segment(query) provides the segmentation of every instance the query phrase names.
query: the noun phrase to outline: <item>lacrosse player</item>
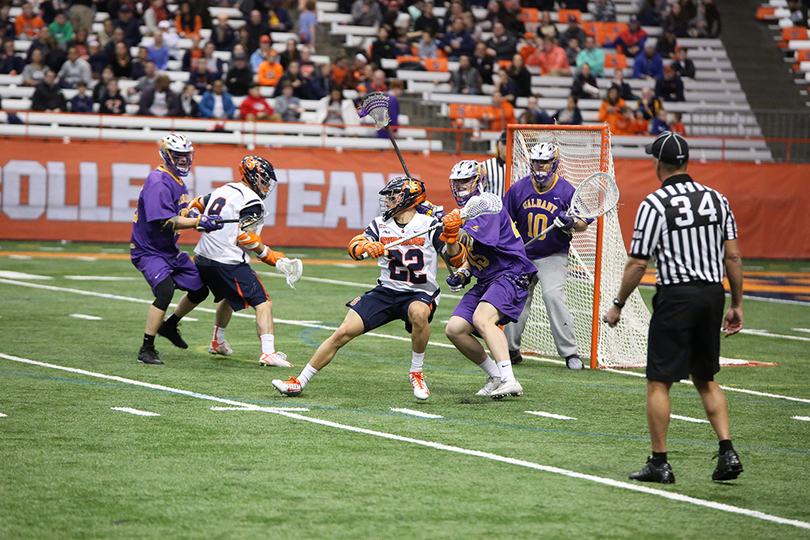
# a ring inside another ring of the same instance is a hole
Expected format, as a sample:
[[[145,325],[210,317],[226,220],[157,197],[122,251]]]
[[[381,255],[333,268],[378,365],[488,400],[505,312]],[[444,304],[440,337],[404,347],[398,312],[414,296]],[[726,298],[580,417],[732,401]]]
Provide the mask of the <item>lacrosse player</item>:
[[[143,342],[138,355],[138,362],[150,364],[163,364],[154,346],[155,335],[159,334],[168,339],[176,346],[183,349],[188,347],[177,328],[180,319],[206,298],[208,293],[195,266],[187,254],[179,250],[177,243],[179,230],[193,228],[207,232],[222,229],[222,224],[217,221],[218,215],[192,215],[187,207],[189,195],[182,178],[188,175],[193,161],[194,149],[190,141],[182,135],[172,133],[159,143],[159,153],[164,163],[149,174],[140,193],[131,236],[131,259],[134,266],[142,273],[156,298],[149,308]],[[171,302],[175,287],[187,291],[169,318],[164,322],[165,311]]]
[[[509,345],[509,354],[513,365],[522,362],[520,351],[521,336],[530,314],[533,294],[536,284],[540,283],[543,300],[546,308],[554,341],[559,355],[566,360],[567,368],[574,370],[583,370],[583,364],[578,354],[573,318],[565,302],[565,285],[568,269],[568,252],[573,233],[585,231],[589,223],[567,214],[575,189],[559,173],[559,150],[553,143],[539,143],[531,149],[529,159],[531,170],[529,175],[519,180],[509,188],[503,200],[506,209],[520,233],[525,244],[554,222],[558,226],[526,247],[527,255],[538,271],[529,288],[529,295],[522,313],[516,322],[506,325],[504,329]]]
[[[381,271],[378,286],[346,304],[350,309],[338,330],[322,344],[298,377],[290,377],[287,381],[275,380],[271,382],[283,395],[298,396],[309,381],[332,360],[338,350],[356,337],[394,320],[402,319],[412,339],[412,362],[409,376],[415,397],[422,401],[430,396],[422,371],[426,347],[430,336],[430,323],[438,303],[440,292],[437,282],[437,260],[445,246],[439,238],[440,227],[388,250],[386,245],[440,223],[438,219],[417,211],[417,206],[425,202],[426,194],[425,186],[421,181],[406,177],[392,179],[380,193],[380,209],[383,215],[374,219],[363,233],[352,238],[348,248],[349,255],[358,261],[366,254],[377,259]]]
[[[285,354],[275,350],[272,302],[259,278],[249,265],[250,254],[254,253],[263,263],[280,268],[296,266],[296,275],[291,285],[301,277],[301,260],[289,261],[283,253],[271,250],[261,242],[260,235],[264,213],[263,200],[275,189],[277,182],[273,166],[266,160],[257,156],[246,156],[240,164],[241,181],[228,183],[207,195],[194,199],[188,206],[204,214],[219,215],[224,220],[240,219],[240,223],[226,223],[222,229],[211,234],[203,235],[195,248],[195,263],[203,281],[213,293],[217,305],[213,338],[208,350],[211,354],[232,355],[232,350],[224,336],[233,312],[252,306],[255,310],[257,332],[261,342],[262,353],[258,364],[264,366],[292,367]]]
[[[487,373],[488,379],[484,387],[476,393],[500,399],[508,395],[521,396],[524,390],[515,378],[509,357],[506,339],[499,325],[517,320],[526,301],[529,285],[537,271],[526,256],[524,246],[506,210],[502,209],[499,214],[484,214],[465,222],[457,209],[443,217],[444,227],[440,239],[444,241],[458,271],[446,278],[451,291],[458,292],[471,281],[472,276],[477,277],[477,283],[462,298],[455,309],[446,328],[446,335],[461,353]],[[464,206],[470,198],[483,192],[486,186],[486,173],[481,163],[470,159],[455,164],[450,175],[450,187],[459,206]],[[474,333],[482,337],[494,359],[488,355]],[[460,259],[466,261],[459,266]]]

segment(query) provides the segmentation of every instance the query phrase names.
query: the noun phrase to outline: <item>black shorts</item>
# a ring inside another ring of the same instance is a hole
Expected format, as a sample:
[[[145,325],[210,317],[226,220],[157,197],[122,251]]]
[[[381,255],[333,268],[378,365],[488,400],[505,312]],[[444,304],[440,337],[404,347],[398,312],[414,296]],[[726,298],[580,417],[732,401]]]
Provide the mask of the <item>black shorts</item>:
[[[648,380],[667,382],[674,382],[692,377],[699,380],[712,381],[719,370],[720,337],[724,314],[725,295],[723,285],[719,283],[700,282],[670,286],[659,286],[653,300],[653,313],[649,329],[649,337],[646,374]]]
[[[202,280],[214,295],[214,301],[218,303],[223,299],[227,300],[231,307],[236,311],[250,307],[254,307],[270,300],[263,285],[256,274],[247,263],[233,265],[218,263],[204,257],[196,256],[195,262]]]
[[[362,295],[345,304],[361,317],[364,323],[364,333],[398,319],[406,322],[406,329],[410,334],[411,326],[408,317],[408,308],[412,302],[421,302],[427,305],[430,309],[429,321],[432,321],[437,304],[436,299],[441,291],[437,290],[433,295],[420,291],[398,291],[388,288],[378,286]]]

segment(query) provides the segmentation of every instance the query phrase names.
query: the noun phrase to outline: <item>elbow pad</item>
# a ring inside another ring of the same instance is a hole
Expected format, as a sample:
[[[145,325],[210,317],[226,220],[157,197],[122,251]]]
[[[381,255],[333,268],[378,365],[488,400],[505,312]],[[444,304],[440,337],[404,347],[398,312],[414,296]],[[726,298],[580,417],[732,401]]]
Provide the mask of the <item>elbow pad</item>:
[[[261,238],[256,234],[252,232],[247,231],[241,233],[237,238],[238,244],[243,247],[250,250],[257,250],[262,244]]]
[[[364,247],[368,242],[362,234],[360,234],[352,238],[348,246],[348,252],[350,256],[355,260],[360,260],[361,255],[364,253]]]
[[[450,259],[450,263],[456,268],[460,268],[466,263],[467,259],[467,248],[463,243],[459,242],[460,248],[461,246],[461,251],[455,256]]]

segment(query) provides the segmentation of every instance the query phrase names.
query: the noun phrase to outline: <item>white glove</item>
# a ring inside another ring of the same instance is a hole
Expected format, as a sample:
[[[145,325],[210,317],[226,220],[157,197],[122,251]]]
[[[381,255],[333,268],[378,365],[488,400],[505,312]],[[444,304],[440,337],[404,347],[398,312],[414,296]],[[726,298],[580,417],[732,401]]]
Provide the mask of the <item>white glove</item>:
[[[292,288],[296,289],[295,285],[301,278],[303,270],[303,262],[299,259],[279,258],[276,263],[276,268],[278,272],[285,275],[287,284]]]

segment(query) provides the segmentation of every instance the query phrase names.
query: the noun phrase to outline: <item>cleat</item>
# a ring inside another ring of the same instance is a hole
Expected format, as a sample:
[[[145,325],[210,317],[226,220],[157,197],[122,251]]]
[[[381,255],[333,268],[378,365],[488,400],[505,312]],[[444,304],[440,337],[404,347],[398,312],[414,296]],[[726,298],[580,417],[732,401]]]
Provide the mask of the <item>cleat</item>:
[[[412,385],[415,397],[420,400],[425,400],[429,398],[430,393],[425,380],[423,372],[410,372],[409,377],[410,381]]]
[[[278,351],[269,354],[263,353],[260,358],[259,363],[260,366],[288,367],[293,367],[293,364],[292,364],[286,360],[287,357],[285,353]]]
[[[715,455],[713,459],[718,457],[718,463],[712,475],[712,480],[719,481],[723,481],[736,479],[743,471],[743,467],[737,453],[733,449],[725,452],[725,453]]]
[[[649,457],[646,464],[639,472],[630,474],[628,479],[646,482],[653,482],[665,484],[675,484],[675,479],[674,474],[669,464],[665,463],[659,466],[654,465],[652,461],[653,457]]]
[[[584,366],[581,358],[577,355],[572,355],[566,358],[566,365],[568,369],[573,370],[583,370]]]
[[[501,380],[500,377],[489,377],[485,386],[475,394],[478,395],[487,396],[491,395],[492,391],[499,385]]]
[[[490,397],[497,400],[503,399],[504,397],[509,396],[517,397],[523,395],[523,388],[517,380],[512,381],[503,381],[490,393]]]
[[[212,341],[209,347],[208,352],[212,354],[217,354],[221,355],[230,356],[233,352],[227,341],[223,340],[222,342]]]
[[[520,350],[511,350],[509,351],[510,359],[512,365],[516,365],[521,363],[523,359]]]
[[[302,385],[296,377],[289,377],[287,381],[275,380],[272,381],[272,385],[281,393],[291,397],[298,397],[302,392]]]
[[[157,333],[162,336],[169,340],[172,344],[179,348],[183,349],[187,349],[188,347],[187,343],[182,338],[177,327],[172,327],[168,326],[164,321],[158,329]]]
[[[147,348],[142,346],[139,351],[138,358],[138,362],[147,364],[160,365],[164,364],[158,356],[158,352],[153,348]]]

